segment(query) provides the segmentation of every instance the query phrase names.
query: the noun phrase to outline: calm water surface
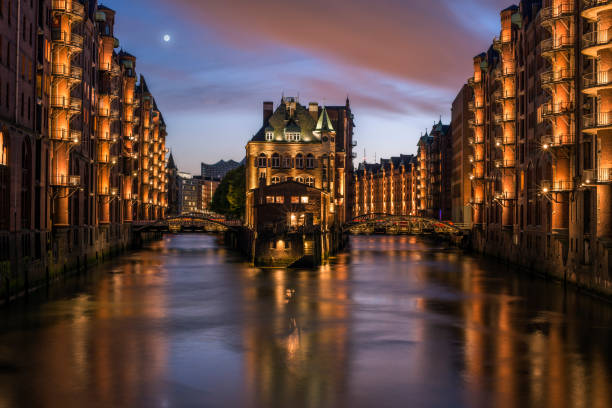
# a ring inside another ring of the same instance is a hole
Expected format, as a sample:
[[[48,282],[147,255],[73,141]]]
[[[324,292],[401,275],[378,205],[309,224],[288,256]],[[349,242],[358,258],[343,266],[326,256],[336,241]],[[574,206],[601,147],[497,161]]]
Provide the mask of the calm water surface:
[[[500,264],[469,256],[410,237],[353,237],[350,250],[319,270],[286,271],[253,269],[205,235],[176,235],[93,271],[88,275],[0,309],[0,407],[478,407],[612,407],[612,305],[566,290],[560,285],[515,273]]]

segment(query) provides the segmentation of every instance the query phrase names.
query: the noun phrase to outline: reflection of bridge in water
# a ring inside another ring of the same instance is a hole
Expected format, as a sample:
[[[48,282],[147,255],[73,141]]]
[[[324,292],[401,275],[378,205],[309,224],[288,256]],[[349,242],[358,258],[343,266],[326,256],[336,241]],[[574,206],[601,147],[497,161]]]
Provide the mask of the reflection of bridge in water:
[[[186,232],[209,233],[216,233],[225,232],[229,230],[237,229],[242,226],[241,220],[227,220],[220,216],[195,213],[191,214],[186,214],[168,217],[164,219],[152,222],[133,222],[134,232]]]
[[[408,234],[421,235],[430,234],[450,236],[458,236],[468,232],[468,229],[463,229],[458,226],[430,218],[406,215],[397,215],[381,213],[373,213],[357,216],[344,226],[345,230],[352,234]]]

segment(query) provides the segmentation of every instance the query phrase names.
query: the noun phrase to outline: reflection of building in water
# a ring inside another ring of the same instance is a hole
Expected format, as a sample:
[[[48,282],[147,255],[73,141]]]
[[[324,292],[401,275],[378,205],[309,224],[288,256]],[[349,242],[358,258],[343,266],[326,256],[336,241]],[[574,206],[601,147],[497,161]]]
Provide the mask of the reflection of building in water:
[[[309,401],[309,406],[345,406],[344,396],[347,388],[349,320],[348,285],[341,283],[347,280],[347,270],[343,265],[336,265],[333,271],[328,267],[322,267],[318,273],[298,273],[279,270],[269,272],[253,271],[252,275],[246,278],[244,284],[245,320],[243,338],[245,350],[245,370],[247,395],[253,395],[255,406],[290,406],[298,401]]]
[[[160,272],[158,266],[143,260],[142,263],[125,263],[121,266],[122,272],[103,279],[96,285],[97,291],[92,297],[85,295],[63,302],[55,302],[42,306],[49,309],[44,315],[50,314],[62,320],[58,324],[52,324],[48,329],[38,330],[35,338],[26,332],[22,350],[27,350],[38,372],[33,378],[27,371],[15,378],[16,383],[9,384],[8,390],[16,392],[16,400],[5,406],[37,406],[44,401],[60,406],[98,406],[102,407],[137,406],[160,406],[160,402],[153,397],[163,396],[163,377],[166,373],[167,359],[167,344],[164,331],[159,328],[166,316],[167,303],[164,285],[167,276]],[[25,391],[23,387],[35,389],[36,393]],[[0,396],[0,406],[4,406],[2,400]]]
[[[609,407],[612,400],[609,387],[612,382],[612,376],[602,361],[609,357],[610,331],[601,331],[601,340],[593,342],[593,326],[610,327],[612,320],[609,306],[576,293],[566,292],[561,288],[543,281],[527,281],[518,277],[503,279],[491,279],[491,275],[472,261],[466,261],[460,274],[444,272],[427,274],[428,279],[448,285],[469,295],[460,305],[459,309],[449,305],[447,313],[456,314],[462,323],[463,358],[466,400],[473,406],[514,407],[518,406],[565,407]],[[428,304],[425,308],[439,312],[439,305]],[[491,391],[490,396],[486,398],[482,387]]]

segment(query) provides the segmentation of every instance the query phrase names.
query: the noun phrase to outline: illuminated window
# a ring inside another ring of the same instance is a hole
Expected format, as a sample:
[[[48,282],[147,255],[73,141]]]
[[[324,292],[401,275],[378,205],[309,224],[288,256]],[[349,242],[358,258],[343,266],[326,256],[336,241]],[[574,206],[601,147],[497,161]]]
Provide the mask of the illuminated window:
[[[299,169],[302,169],[304,164],[303,154],[299,154],[296,156],[295,163],[295,167]]]
[[[309,197],[307,196],[302,196],[300,200],[302,204],[308,204],[309,200]]]
[[[281,181],[280,177],[276,176],[273,176],[271,180],[272,184],[277,184],[281,182]]]
[[[270,204],[273,203],[274,203],[274,197],[272,196],[267,196],[266,199],[266,203]]]
[[[291,204],[299,204],[300,200],[300,198],[296,196],[292,196],[291,199]]]
[[[279,168],[281,163],[281,159],[279,154],[278,153],[274,153],[272,156],[271,165],[272,168]]]
[[[312,177],[308,177],[306,180],[306,184],[311,187],[314,187],[315,183],[315,179]]]
[[[300,141],[301,135],[299,132],[289,132],[287,133],[286,134],[286,140],[289,141]]]
[[[8,155],[7,148],[7,144],[4,139],[4,136],[2,132],[0,132],[0,165],[4,165],[4,166],[8,165],[8,160],[7,153]]]
[[[268,141],[272,141],[274,137],[274,132],[270,131],[267,131],[265,135],[265,140]]]
[[[275,198],[275,202],[278,204],[284,204],[284,197],[282,196],[276,196]]]
[[[265,155],[264,153],[260,154],[257,160],[257,166],[261,168],[263,168],[267,167],[267,159]]]

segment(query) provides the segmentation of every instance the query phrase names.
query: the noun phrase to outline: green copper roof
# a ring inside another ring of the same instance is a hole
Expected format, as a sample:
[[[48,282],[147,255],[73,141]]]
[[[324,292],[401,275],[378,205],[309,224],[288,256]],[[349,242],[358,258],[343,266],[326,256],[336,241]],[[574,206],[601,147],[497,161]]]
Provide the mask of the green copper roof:
[[[321,114],[318,120],[317,125],[315,130],[318,132],[333,132],[334,130],[330,119],[328,115],[327,111],[324,106],[321,113]]]

